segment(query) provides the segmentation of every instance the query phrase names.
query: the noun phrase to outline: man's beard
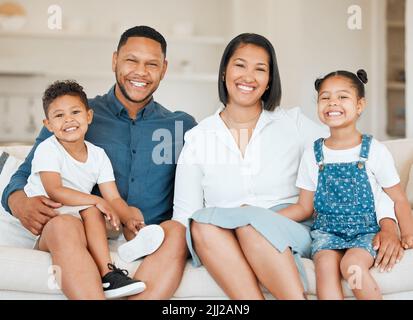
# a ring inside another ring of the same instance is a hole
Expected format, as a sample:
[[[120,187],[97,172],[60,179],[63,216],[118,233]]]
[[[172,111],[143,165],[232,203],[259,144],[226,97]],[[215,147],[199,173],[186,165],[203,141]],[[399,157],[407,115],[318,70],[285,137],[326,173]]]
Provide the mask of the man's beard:
[[[141,103],[147,101],[153,94],[153,93],[157,88],[157,87],[152,90],[146,97],[140,100],[135,100],[130,97],[125,88],[120,82],[118,79],[117,73],[116,75],[116,81],[119,88],[124,97],[129,101],[135,103]]]

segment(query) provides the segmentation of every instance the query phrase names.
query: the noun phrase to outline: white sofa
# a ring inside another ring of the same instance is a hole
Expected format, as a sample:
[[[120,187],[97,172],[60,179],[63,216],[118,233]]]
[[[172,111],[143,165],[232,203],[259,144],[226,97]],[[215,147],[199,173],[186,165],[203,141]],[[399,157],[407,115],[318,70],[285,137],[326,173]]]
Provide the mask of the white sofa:
[[[0,246],[0,299],[66,299],[59,289],[54,287],[53,277],[50,268],[52,259],[48,253],[28,249],[4,246]],[[389,273],[380,273],[375,268],[371,270],[381,289],[386,299],[413,299],[413,250],[407,250],[402,261]],[[204,267],[194,268],[188,260],[182,282],[174,295],[173,299],[226,299],[225,294],[210,276]],[[389,141],[385,142],[395,159],[401,178],[402,185],[409,188],[408,183],[410,172],[410,168],[413,162],[413,140],[402,139],[404,140]],[[303,261],[309,282],[308,295],[310,299],[315,297],[315,278],[313,261],[304,258]],[[109,240],[113,258],[119,267],[127,269],[132,274],[137,268],[141,261],[125,264],[118,257],[115,251],[120,242]],[[29,148],[21,146],[0,148],[18,157],[24,157]],[[3,214],[1,223],[17,223],[14,219]],[[343,286],[346,298],[353,299],[352,293],[343,281]],[[272,298],[267,292],[266,298]]]

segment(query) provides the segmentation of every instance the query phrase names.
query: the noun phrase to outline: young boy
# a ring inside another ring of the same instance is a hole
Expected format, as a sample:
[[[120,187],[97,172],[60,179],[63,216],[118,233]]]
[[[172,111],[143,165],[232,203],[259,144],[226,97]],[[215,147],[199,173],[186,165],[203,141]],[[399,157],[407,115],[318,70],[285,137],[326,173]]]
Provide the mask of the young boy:
[[[28,197],[44,195],[63,205],[58,211],[62,214],[69,214],[80,218],[83,222],[87,238],[87,246],[96,263],[102,278],[103,288],[106,298],[117,298],[140,293],[145,289],[145,284],[140,281],[136,281],[128,277],[127,271],[119,269],[112,263],[106,236],[106,224],[103,215],[109,220],[115,229],[119,230],[120,225],[119,216],[125,224],[124,233],[128,240],[142,228],[145,229],[143,216],[139,209],[127,205],[125,201],[121,198],[117,189],[111,164],[104,150],[84,140],[88,127],[93,117],[93,111],[89,108],[87,98],[81,86],[73,81],[57,81],[47,88],[43,97],[43,105],[46,118],[44,124],[53,136],[40,143],[35,152],[32,164],[32,171],[24,190]],[[156,230],[158,235],[152,242],[159,247],[163,239],[163,231]],[[35,246],[41,250],[45,250],[41,234]],[[97,183],[102,197],[91,194],[92,189]],[[132,248],[135,256],[149,253]],[[143,240],[141,236],[134,239],[136,243]]]

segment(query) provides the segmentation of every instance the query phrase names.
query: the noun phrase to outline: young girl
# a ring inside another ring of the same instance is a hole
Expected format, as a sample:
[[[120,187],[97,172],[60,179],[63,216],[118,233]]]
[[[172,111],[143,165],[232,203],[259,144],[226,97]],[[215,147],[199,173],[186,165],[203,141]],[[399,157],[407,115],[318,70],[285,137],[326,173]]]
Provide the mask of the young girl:
[[[315,264],[317,287],[317,295],[319,299],[343,299],[341,276],[352,284],[351,288],[357,299],[382,299],[381,293],[369,270],[373,265],[376,254],[372,242],[375,235],[380,229],[376,217],[376,204],[384,191],[392,199],[397,219],[399,223],[403,248],[413,248],[413,222],[410,206],[403,190],[391,155],[385,146],[370,136],[361,134],[355,124],[366,106],[364,84],[368,82],[365,70],[359,70],[356,74],[345,71],[333,72],[315,82],[315,87],[318,93],[318,113],[320,120],[330,128],[331,137],[315,141],[313,147],[304,152],[298,175],[297,182],[300,192],[298,203],[278,212],[294,220],[309,218],[315,210],[315,218],[311,234],[313,241],[311,251]]]

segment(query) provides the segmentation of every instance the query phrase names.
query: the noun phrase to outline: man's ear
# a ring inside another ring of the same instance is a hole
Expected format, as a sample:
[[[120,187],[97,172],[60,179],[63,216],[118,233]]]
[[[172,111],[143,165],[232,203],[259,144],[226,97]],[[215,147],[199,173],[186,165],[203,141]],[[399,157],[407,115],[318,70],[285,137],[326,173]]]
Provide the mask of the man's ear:
[[[114,53],[113,51],[112,60],[112,71],[115,72],[116,68],[117,55],[117,51],[115,51]]]
[[[52,133],[53,133],[53,132],[51,128],[49,120],[46,118],[47,119],[43,119],[43,123],[46,128]]]
[[[89,109],[87,112],[87,116],[88,124],[90,125],[93,119],[93,117],[94,113],[92,109]]]
[[[163,64],[163,68],[161,76],[161,80],[163,79],[166,73],[168,65],[168,61],[165,59]]]

